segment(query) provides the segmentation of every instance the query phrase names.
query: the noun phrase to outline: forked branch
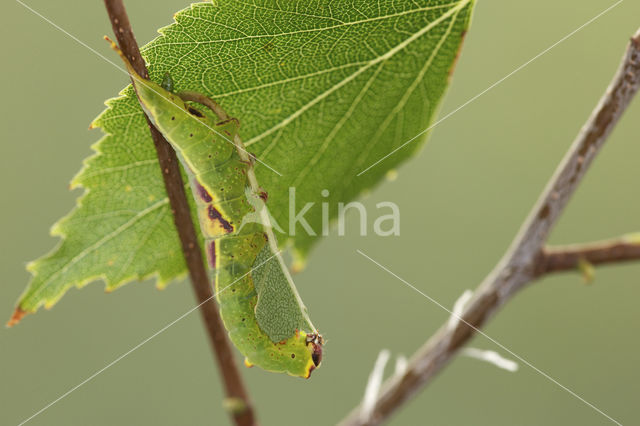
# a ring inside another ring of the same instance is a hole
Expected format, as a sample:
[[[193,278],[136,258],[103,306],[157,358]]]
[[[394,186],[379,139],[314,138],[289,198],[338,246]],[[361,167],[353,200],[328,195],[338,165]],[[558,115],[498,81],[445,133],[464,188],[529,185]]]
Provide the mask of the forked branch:
[[[580,248],[544,249],[549,234],[584,175],[640,86],[640,29],[629,44],[620,67],[609,87],[555,172],[505,255],[475,292],[473,297],[461,314],[457,326],[451,327],[445,324],[413,355],[405,372],[386,381],[381,390],[370,416],[360,416],[362,407],[358,405],[340,424],[344,426],[375,425],[381,423],[426,385],[444,368],[462,346],[519,290],[543,274],[575,267],[580,258],[596,264],[601,263],[640,258],[640,251],[637,245],[624,242],[601,244]]]

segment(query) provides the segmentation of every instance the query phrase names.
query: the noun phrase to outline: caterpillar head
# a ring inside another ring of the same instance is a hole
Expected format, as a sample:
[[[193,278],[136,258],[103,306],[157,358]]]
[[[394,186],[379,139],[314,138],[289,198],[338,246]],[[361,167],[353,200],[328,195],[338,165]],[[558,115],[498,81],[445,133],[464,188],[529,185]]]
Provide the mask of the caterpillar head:
[[[322,359],[322,346],[324,342],[323,336],[316,332],[306,335],[306,344],[311,354],[312,360],[314,364],[311,368],[309,374],[316,368],[320,366]]]

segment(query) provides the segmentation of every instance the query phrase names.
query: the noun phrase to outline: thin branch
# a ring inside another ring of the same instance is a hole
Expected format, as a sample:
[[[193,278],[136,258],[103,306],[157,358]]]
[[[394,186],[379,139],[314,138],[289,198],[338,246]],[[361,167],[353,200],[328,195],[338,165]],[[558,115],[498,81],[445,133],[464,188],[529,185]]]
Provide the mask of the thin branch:
[[[226,405],[237,426],[252,426],[256,424],[253,408],[235,361],[229,341],[215,302],[192,220],[176,155],[170,145],[147,118],[148,123],[158,157],[165,185],[191,280],[192,285],[208,335],[211,346],[216,356],[218,367],[224,381],[227,398]],[[148,79],[148,72],[136,41],[122,0],[104,0],[105,5],[119,46],[141,76]]]
[[[411,357],[406,373],[391,378],[385,382],[369,421],[363,422],[360,413],[362,408],[358,405],[340,424],[344,426],[374,425],[382,422],[431,381],[436,374],[444,368],[457,352],[497,311],[504,304],[519,290],[548,270],[550,264],[546,262],[543,249],[549,234],[592,162],[640,86],[640,29],[632,39],[627,49],[621,66],[601,100],[575,140],[551,179],[505,255],[479,287],[461,315],[462,319],[455,328],[444,325]]]
[[[636,260],[640,260],[640,242],[623,237],[622,238],[583,244],[553,247],[548,247],[543,250],[543,258],[541,262],[540,274],[544,274],[561,271],[574,270],[578,268],[581,261],[585,261],[592,265],[596,265]]]

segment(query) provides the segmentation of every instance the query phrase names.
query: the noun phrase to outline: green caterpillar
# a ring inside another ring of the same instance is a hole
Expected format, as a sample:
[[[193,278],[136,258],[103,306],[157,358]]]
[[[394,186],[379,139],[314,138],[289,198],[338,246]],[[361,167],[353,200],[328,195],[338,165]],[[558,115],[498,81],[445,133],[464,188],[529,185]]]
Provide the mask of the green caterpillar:
[[[323,339],[312,324],[279,253],[268,219],[264,219],[266,193],[259,190],[253,170],[253,162],[237,136],[239,124],[236,119],[231,119],[212,101],[202,95],[194,96],[225,120],[217,122],[187,103],[177,94],[172,92],[172,82],[167,82],[162,86],[140,77],[115,43],[105,37],[123,60],[132,79],[134,88],[145,113],[173,147],[189,177],[204,240],[208,267],[215,273],[215,289],[221,316],[233,343],[245,357],[245,365],[256,365],[266,370],[308,378],[321,363]]]

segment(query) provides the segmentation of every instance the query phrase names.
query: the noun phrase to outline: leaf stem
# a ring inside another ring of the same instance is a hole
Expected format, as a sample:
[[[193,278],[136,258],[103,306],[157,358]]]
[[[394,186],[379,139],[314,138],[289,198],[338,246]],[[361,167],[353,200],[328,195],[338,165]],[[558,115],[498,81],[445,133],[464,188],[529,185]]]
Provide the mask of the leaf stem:
[[[369,418],[364,421],[361,415],[362,407],[358,405],[339,425],[344,426],[377,425],[384,421],[428,384],[452,359],[456,354],[496,312],[520,290],[528,284],[546,273],[574,268],[581,256],[594,263],[601,263],[640,258],[637,246],[631,248],[629,240],[623,245],[616,243],[569,249],[543,249],[549,234],[601,148],[640,87],[640,29],[628,45],[619,69],[599,103],[562,160],[507,252],[476,290],[473,297],[459,316],[463,319],[454,328],[445,324],[413,355],[404,373],[392,377],[385,382]]]
[[[199,245],[195,228],[192,220],[176,155],[170,145],[147,118],[147,122],[150,130],[162,172],[163,178],[191,280],[197,303],[201,305],[200,310],[211,346],[215,354],[219,370],[222,375],[227,397],[226,406],[235,408],[228,410],[237,426],[253,426],[257,424],[251,402],[234,358],[226,331],[220,318]],[[148,79],[148,72],[136,41],[122,0],[103,0],[120,48],[141,76]]]

